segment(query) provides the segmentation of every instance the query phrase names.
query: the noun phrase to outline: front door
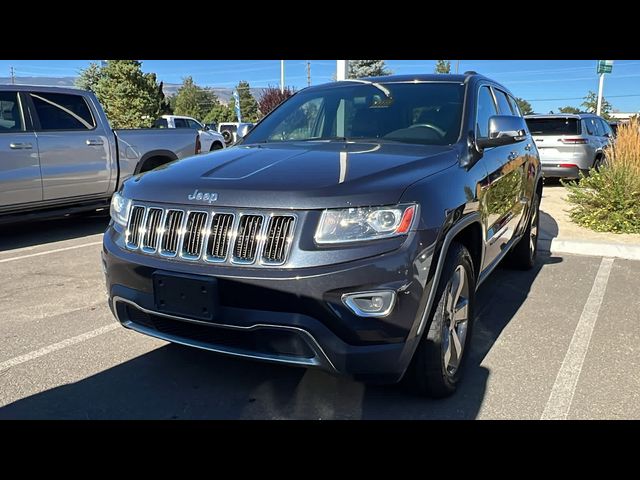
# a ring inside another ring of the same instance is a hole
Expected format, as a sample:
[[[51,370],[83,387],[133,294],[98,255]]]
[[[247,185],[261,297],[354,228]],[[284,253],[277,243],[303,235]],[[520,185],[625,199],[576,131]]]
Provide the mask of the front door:
[[[83,96],[79,95],[42,92],[31,92],[29,95],[36,114],[36,126],[42,174],[44,200],[50,200],[80,196],[95,196],[108,193],[111,176],[109,139],[106,131],[97,124],[88,104]]]
[[[37,141],[33,131],[27,131],[25,124],[22,106],[16,91],[0,91],[0,207],[42,201],[43,195]]]

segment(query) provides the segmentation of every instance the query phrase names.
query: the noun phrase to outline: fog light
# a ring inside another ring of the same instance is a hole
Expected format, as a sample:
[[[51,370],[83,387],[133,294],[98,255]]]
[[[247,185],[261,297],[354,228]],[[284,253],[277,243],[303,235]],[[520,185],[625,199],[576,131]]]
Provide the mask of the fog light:
[[[392,290],[379,290],[381,291],[361,292],[342,295],[342,300],[345,305],[357,315],[363,317],[383,317],[388,315],[392,310],[395,305],[396,299],[396,293]]]

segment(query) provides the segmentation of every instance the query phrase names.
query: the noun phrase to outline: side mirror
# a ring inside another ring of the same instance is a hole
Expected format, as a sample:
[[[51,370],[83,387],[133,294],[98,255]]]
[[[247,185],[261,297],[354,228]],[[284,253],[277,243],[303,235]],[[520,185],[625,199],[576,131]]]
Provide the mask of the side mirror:
[[[252,127],[248,124],[240,124],[238,128],[236,134],[237,140],[239,140],[243,138],[248,134]]]
[[[204,125],[203,127],[203,131],[209,131],[210,129],[208,125]]]
[[[477,148],[481,149],[511,144],[524,140],[526,133],[526,127],[525,120],[521,117],[501,115],[489,117],[489,137],[479,138],[476,141]]]

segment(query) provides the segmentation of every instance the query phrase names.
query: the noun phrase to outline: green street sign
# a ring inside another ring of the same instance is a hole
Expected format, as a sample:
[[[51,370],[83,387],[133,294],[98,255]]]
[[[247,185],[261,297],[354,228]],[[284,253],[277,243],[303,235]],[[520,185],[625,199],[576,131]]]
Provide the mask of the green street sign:
[[[614,60],[599,60],[597,66],[597,73],[600,74],[606,73],[610,73],[612,72],[613,64]]]

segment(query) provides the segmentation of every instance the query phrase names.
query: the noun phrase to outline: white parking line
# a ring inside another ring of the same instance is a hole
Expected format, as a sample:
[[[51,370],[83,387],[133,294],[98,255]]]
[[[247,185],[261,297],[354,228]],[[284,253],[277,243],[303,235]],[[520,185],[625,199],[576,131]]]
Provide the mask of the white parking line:
[[[546,420],[559,419],[566,419],[570,409],[577,384],[603,299],[614,260],[613,258],[603,258],[596,276],[590,293],[559,371],[541,418]]]
[[[93,242],[67,247],[56,249],[30,254],[2,259],[0,259],[0,263],[4,263],[23,259],[28,258],[66,251],[85,247],[98,245],[102,244],[102,240],[97,242]]]
[[[21,355],[0,363],[0,372],[26,362],[40,357],[75,344],[77,344],[116,329],[119,327],[119,323],[112,323],[107,325],[86,333],[62,341],[23,355]]]

